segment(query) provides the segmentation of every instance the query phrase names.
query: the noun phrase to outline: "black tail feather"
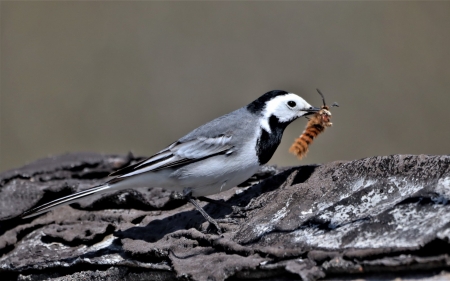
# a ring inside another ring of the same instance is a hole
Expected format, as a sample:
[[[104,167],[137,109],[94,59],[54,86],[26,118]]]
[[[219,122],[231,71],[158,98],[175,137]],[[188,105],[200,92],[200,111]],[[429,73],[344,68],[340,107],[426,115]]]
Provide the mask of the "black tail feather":
[[[89,196],[109,188],[109,185],[102,185],[95,187],[76,193],[66,196],[60,198],[36,207],[24,212],[21,216],[23,218],[29,218],[49,211],[59,206],[70,204],[78,201],[81,199]]]

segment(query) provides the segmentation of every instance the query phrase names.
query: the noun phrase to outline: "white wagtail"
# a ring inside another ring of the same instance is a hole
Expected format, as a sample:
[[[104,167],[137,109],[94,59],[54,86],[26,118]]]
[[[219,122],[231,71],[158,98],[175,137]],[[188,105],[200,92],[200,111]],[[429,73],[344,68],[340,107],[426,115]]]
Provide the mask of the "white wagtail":
[[[272,157],[281,140],[284,130],[293,120],[321,110],[312,106],[303,99],[295,94],[279,90],[275,90],[266,93],[246,106],[211,121],[197,128],[159,152],[147,159],[119,170],[111,174],[114,178],[102,185],[60,198],[27,211],[21,217],[28,218],[48,211],[58,206],[76,202],[86,197],[127,189],[141,187],[159,187],[180,193],[200,211],[207,221],[214,225],[220,234],[220,229],[216,221],[209,216],[200,206],[194,198],[215,194],[234,187],[251,177],[261,165],[266,164]]]

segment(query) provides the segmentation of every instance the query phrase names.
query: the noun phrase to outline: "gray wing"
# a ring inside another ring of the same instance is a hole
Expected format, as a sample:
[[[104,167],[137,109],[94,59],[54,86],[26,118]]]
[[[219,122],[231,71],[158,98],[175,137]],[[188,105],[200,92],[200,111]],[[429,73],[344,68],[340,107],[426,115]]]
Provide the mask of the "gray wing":
[[[112,180],[112,182],[128,177],[151,171],[157,171],[162,169],[184,165],[217,155],[231,152],[233,145],[230,144],[232,136],[223,134],[215,137],[198,137],[185,142],[178,141],[151,157],[133,165],[126,167],[111,174],[110,176],[116,176],[117,178]]]

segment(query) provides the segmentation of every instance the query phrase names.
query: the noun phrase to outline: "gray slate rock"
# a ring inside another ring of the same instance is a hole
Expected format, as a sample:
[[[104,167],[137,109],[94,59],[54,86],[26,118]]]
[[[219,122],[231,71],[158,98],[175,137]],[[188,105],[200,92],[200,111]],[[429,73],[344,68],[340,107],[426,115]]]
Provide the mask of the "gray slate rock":
[[[450,268],[450,156],[400,155],[367,158],[360,160],[285,168],[265,167],[241,186],[211,197],[233,205],[246,207],[240,214],[233,214],[230,207],[209,203],[202,203],[206,211],[213,217],[220,220],[225,233],[219,237],[192,206],[172,196],[170,192],[157,188],[144,188],[120,192],[78,205],[65,206],[38,217],[24,220],[17,217],[25,210],[58,197],[101,184],[110,172],[141,159],[133,156],[109,156],[86,153],[77,153],[42,159],[18,169],[0,174],[0,271],[3,278],[14,280],[220,280],[230,279],[315,280],[322,278],[330,280],[350,280],[362,277],[371,280],[390,280],[397,277],[436,280],[450,277],[445,271]]]

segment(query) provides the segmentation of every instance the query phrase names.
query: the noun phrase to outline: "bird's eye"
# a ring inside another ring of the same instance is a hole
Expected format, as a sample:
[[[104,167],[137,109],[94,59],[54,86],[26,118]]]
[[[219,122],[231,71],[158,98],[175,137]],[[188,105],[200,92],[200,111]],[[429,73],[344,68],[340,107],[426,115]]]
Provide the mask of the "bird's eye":
[[[290,101],[286,104],[288,104],[288,106],[292,108],[296,106],[296,103],[294,101]]]

